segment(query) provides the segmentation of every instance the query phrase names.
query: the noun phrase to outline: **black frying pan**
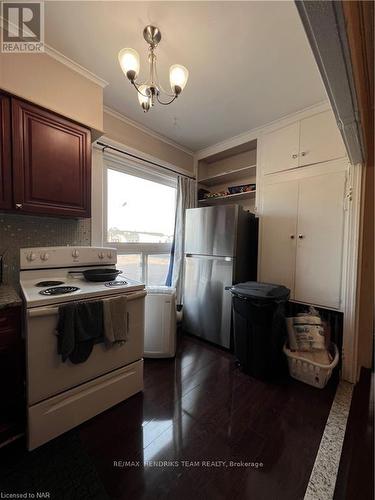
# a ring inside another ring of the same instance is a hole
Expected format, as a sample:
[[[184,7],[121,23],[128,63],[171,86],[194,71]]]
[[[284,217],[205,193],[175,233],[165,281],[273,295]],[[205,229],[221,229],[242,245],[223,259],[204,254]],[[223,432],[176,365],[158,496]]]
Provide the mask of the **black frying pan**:
[[[69,272],[72,274],[76,273],[83,274],[84,278],[88,281],[95,282],[102,282],[111,281],[115,280],[118,275],[123,271],[109,268],[101,268],[99,269],[92,269],[81,271],[73,271]]]

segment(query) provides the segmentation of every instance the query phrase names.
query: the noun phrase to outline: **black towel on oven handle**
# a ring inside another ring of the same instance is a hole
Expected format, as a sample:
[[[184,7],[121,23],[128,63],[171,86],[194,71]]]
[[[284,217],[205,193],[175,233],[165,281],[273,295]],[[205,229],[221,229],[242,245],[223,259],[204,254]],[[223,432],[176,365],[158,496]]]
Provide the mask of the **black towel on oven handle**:
[[[58,353],[61,355],[63,363],[68,359],[75,364],[81,363],[87,360],[90,355],[95,344],[103,341],[103,305],[102,301],[93,301],[91,302],[69,303],[59,307],[59,319],[57,327],[58,339]]]

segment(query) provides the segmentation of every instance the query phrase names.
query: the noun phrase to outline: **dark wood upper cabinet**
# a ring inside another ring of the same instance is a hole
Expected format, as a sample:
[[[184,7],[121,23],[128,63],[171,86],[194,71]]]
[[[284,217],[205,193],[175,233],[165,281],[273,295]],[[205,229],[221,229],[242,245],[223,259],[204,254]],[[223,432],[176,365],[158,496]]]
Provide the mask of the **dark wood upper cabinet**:
[[[90,217],[91,193],[91,141],[90,130],[53,113],[16,98],[11,98],[12,116],[13,170],[13,198],[14,208],[18,211],[24,213],[74,217]]]
[[[10,105],[10,99],[7,95],[0,94],[0,209],[12,209],[12,169],[11,146],[11,128]]]

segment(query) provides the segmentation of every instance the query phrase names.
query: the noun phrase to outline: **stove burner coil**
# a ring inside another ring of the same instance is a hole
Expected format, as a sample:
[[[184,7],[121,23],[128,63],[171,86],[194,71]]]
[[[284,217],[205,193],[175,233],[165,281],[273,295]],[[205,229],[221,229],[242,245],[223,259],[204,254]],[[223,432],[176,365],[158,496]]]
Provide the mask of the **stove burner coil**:
[[[42,295],[52,296],[55,295],[60,295],[78,291],[79,289],[78,287],[68,286],[58,286],[60,287],[56,287],[48,288],[39,292]]]
[[[113,287],[120,286],[128,284],[125,280],[115,280],[117,281],[112,281],[104,283],[106,287]]]
[[[34,286],[41,287],[52,287],[64,284],[64,282],[62,281],[55,281],[49,280],[51,281],[43,281],[39,282]]]

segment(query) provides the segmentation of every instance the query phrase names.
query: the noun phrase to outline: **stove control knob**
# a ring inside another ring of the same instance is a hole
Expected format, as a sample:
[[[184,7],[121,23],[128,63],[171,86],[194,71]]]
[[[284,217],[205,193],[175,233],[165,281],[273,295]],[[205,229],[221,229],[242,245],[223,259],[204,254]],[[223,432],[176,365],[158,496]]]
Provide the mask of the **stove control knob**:
[[[78,258],[79,256],[79,251],[76,249],[72,251],[72,254],[73,258]]]
[[[49,254],[46,252],[45,252],[40,255],[40,259],[44,261],[47,261],[49,257]]]
[[[27,256],[27,260],[30,261],[30,262],[35,260],[36,258],[36,254],[34,252],[30,252]]]
[[[113,254],[111,253],[113,252],[108,252],[107,255],[108,258],[111,259],[112,259]]]
[[[103,259],[104,257],[104,253],[103,252],[99,252],[98,257],[100,258],[98,259]]]

